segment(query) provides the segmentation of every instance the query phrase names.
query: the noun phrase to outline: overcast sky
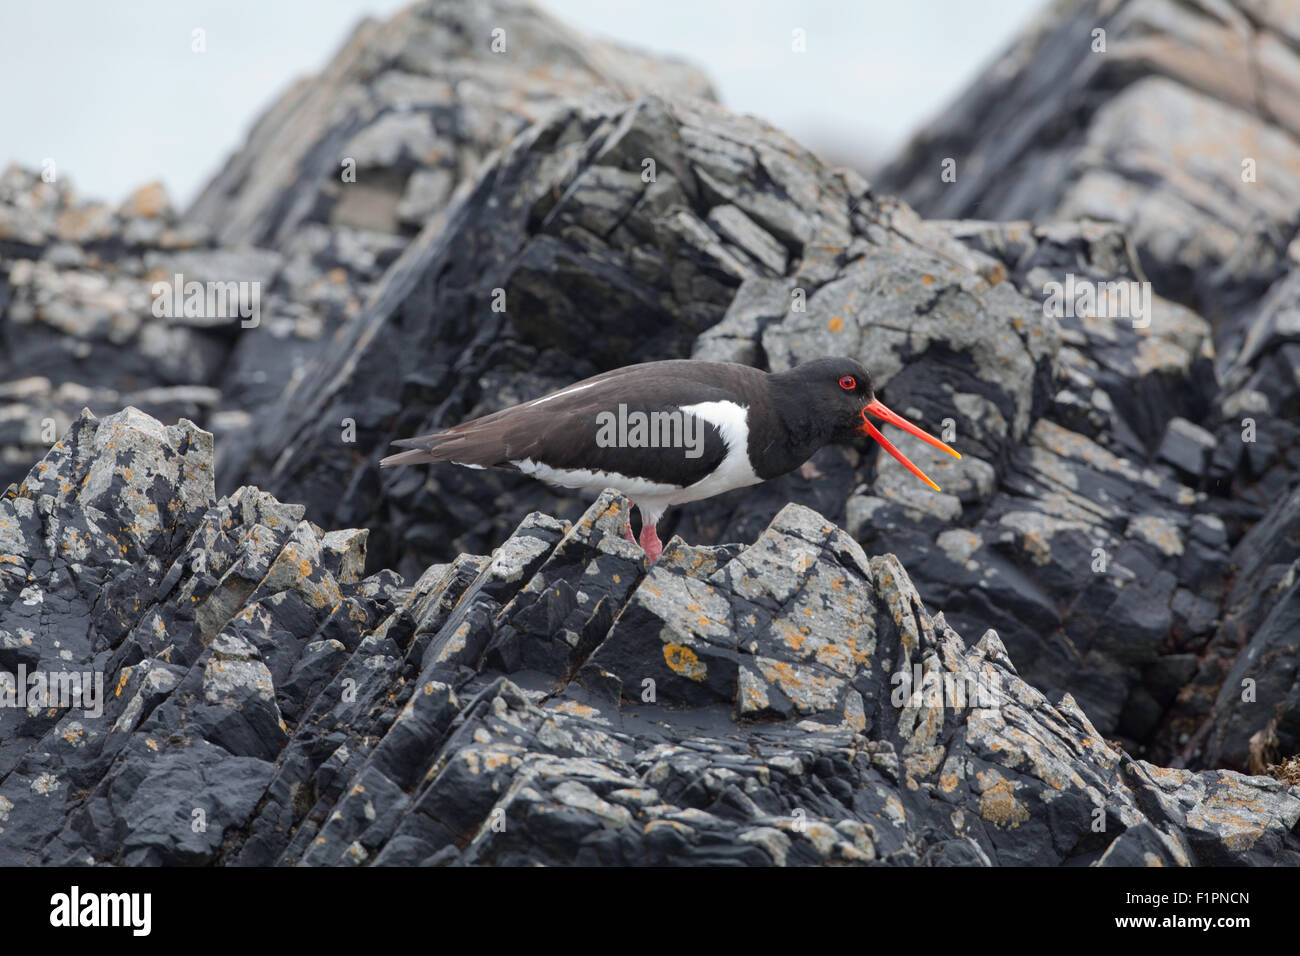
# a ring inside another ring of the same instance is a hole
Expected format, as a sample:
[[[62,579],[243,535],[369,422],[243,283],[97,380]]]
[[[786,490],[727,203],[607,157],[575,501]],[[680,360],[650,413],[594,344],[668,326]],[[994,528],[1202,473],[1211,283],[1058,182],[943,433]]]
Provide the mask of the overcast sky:
[[[161,179],[182,208],[243,139],[252,121],[293,78],[320,70],[362,15],[386,17],[409,0],[131,0],[119,3],[100,0],[0,0],[0,95],[3,99],[0,166],[15,160],[34,168],[51,157],[80,194],[118,201],[141,183]],[[686,57],[706,69],[727,108],[761,116],[836,162],[868,168],[900,147],[912,130],[946,104],[1042,4],[1043,0],[685,0],[542,0],[541,6],[587,32]],[[791,35],[794,28],[806,30],[808,54],[791,56]],[[191,52],[191,33],[197,26],[206,30],[205,54]]]

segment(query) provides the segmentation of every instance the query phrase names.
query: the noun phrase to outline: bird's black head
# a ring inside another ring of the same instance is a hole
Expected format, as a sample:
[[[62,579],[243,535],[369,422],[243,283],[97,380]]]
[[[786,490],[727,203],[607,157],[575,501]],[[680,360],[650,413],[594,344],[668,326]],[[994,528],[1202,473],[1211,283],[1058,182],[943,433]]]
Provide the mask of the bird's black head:
[[[871,375],[860,363],[852,359],[827,357],[807,362],[779,375],[790,402],[795,404],[802,420],[795,426],[822,444],[870,436],[914,474],[938,491],[937,486],[883,436],[868,418],[869,414],[900,428],[912,435],[959,458],[960,454],[941,441],[885,407],[875,396]],[[781,414],[790,416],[790,409],[781,409]]]
[[[790,397],[807,409],[810,419],[806,427],[816,434],[822,435],[827,442],[849,440],[862,434],[863,410],[875,399],[870,373],[854,359],[827,357],[810,361],[781,374],[793,393]]]

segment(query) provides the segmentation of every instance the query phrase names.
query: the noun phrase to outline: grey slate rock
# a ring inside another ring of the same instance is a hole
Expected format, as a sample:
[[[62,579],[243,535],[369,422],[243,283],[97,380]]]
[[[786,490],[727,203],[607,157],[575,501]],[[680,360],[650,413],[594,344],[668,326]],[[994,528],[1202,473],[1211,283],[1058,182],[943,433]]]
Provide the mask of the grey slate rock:
[[[365,535],[321,530],[253,487],[218,501],[211,483],[212,441],[188,423],[168,429],[132,409],[105,419],[83,418],[23,483],[0,498],[0,567],[28,569],[2,579],[0,634],[22,636],[41,667],[101,667],[110,693],[100,716],[62,708],[50,724],[18,719],[0,756],[0,855],[6,863],[250,865],[748,864],[1298,864],[1300,792],[1268,778],[1161,768],[1113,750],[1068,693],[1053,704],[1019,676],[995,631],[968,645],[940,613],[930,613],[895,555],[871,555],[814,510],[789,504],[751,544],[699,549],[674,539],[651,571],[621,534],[628,502],[607,492],[573,525],[533,514],[491,555],[432,567],[415,582],[334,572],[345,552],[354,569]],[[78,610],[75,582],[121,561],[123,547],[140,569],[131,630],[106,613]],[[170,512],[165,525],[144,524],[141,482]],[[34,589],[47,596],[39,620],[23,613]],[[28,532],[38,500],[52,537]],[[528,642],[512,655],[500,643],[512,632]]]
[[[1193,423],[1181,418],[1172,418],[1169,423],[1158,451],[1158,457],[1179,469],[1194,480],[1204,475],[1209,460],[1216,446],[1215,435]]]
[[[114,209],[14,166],[0,175],[0,481],[15,483],[0,505],[0,667],[97,667],[114,690],[100,718],[0,709],[0,802],[21,858],[82,859],[81,831],[104,835],[120,825],[82,795],[128,760],[179,760],[171,729],[195,724],[203,741],[275,768],[256,808],[234,798],[213,820],[244,835],[210,858],[233,864],[577,860],[541,821],[556,819],[582,838],[581,859],[809,863],[839,851],[769,818],[795,806],[790,786],[752,769],[733,728],[835,723],[858,713],[835,668],[792,654],[800,624],[771,595],[790,593],[815,614],[827,567],[842,564],[841,525],[865,554],[893,553],[921,600],[966,638],[995,631],[998,663],[1053,702],[1069,695],[1096,731],[1158,767],[1259,771],[1297,751],[1294,499],[1300,473],[1295,208],[1295,28],[1267,5],[1082,0],[1053,7],[874,184],[826,164],[776,130],[708,103],[708,83],[695,68],[582,39],[530,7],[429,2],[361,27],[327,70],[284,94],[184,218],[150,185]],[[607,496],[596,507],[517,476],[440,468],[377,472],[387,441],[497,409],[627,361],[689,356],[776,368],[822,354],[851,354],[871,367],[885,402],[937,432],[950,429],[962,461],[915,456],[945,489],[932,495],[869,445],[826,448],[792,475],[672,512],[662,530],[680,534],[648,575],[617,532],[625,504]],[[859,772],[857,743],[795,751],[778,735],[798,796],[862,853],[909,862],[1002,862],[1015,856],[970,833],[880,827],[865,836],[833,804],[873,816],[864,787],[896,787]],[[150,283],[175,269],[263,282],[259,328],[151,316]],[[468,760],[439,769],[423,760],[496,700],[540,741],[482,792]],[[1071,862],[1207,862],[1223,852],[1159,816],[1073,845]],[[1045,311],[1048,282],[1152,282],[1151,324]],[[610,782],[558,743],[557,708],[611,736]],[[1182,770],[1129,772],[1130,783],[1196,801],[1230,800]],[[662,745],[710,755],[649,781],[625,748]],[[481,827],[518,776],[527,837]],[[214,844],[186,839],[132,848],[132,860],[198,859]],[[769,547],[819,555],[807,582],[761,557]],[[475,39],[492,23],[510,27],[511,55],[490,57]],[[392,798],[374,816],[346,789],[355,778]],[[1236,141],[1257,143],[1258,182],[1240,180]],[[408,734],[396,716],[427,687],[430,698]],[[1086,52],[1100,16],[1112,42],[1104,57]],[[897,739],[867,762],[882,773],[899,763]],[[647,676],[673,689],[654,706],[641,698]],[[940,184],[937,160],[957,157],[958,182]],[[359,161],[356,184],[338,178],[342,152]],[[641,815],[634,839],[607,805]],[[438,801],[464,798],[474,812],[460,817]],[[210,765],[184,758],[190,780]],[[1108,833],[1124,815],[1107,803]]]

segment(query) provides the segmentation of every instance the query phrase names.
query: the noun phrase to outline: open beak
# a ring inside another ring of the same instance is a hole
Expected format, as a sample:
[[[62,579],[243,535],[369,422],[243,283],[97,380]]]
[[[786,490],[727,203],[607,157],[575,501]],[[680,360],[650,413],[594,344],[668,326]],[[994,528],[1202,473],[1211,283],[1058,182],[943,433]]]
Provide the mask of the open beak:
[[[866,417],[868,412],[884,421],[896,426],[916,437],[958,458],[963,457],[956,450],[890,410],[877,400],[874,399],[862,409],[862,426],[859,432],[871,436],[886,451],[911,472],[936,491],[942,490],[888,440]]]

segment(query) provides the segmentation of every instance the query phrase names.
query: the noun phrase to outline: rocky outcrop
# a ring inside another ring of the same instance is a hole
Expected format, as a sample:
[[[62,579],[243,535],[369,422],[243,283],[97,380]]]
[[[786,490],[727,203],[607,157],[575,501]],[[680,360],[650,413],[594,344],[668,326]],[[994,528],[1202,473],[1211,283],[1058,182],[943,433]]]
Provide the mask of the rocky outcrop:
[[[954,104],[931,123],[879,177],[879,186],[896,191],[928,218],[1054,221],[1106,220],[1121,226],[1139,276],[1151,280],[1157,293],[1199,311],[1214,331],[1205,351],[1216,368],[1197,370],[1192,382],[1205,404],[1188,416],[1203,429],[1190,443],[1183,425],[1164,442],[1173,459],[1220,496],[1242,498],[1263,509],[1294,487],[1300,474],[1300,431],[1295,427],[1297,355],[1293,323],[1300,258],[1300,118],[1293,95],[1300,72],[1300,31],[1280,6],[1259,2],[1224,4],[1191,0],[1081,0],[1048,9]],[[1248,417],[1257,425],[1255,440],[1241,441],[1242,419]],[[1143,436],[1146,453],[1159,453],[1161,436]],[[983,228],[967,223],[957,228],[982,243]],[[990,228],[1028,234],[1029,222]],[[1004,246],[1014,256],[1022,251],[1014,240]]]
[[[1209,324],[1184,306],[1156,297],[1146,328],[1046,315],[1037,289],[1074,271],[1097,282],[1136,276],[1125,235],[1113,226],[1062,224],[1035,229],[928,223],[846,171],[830,169],[761,121],[731,117],[716,106],[646,98],[634,104],[561,109],[510,143],[442,229],[425,229],[387,275],[381,294],[315,371],[294,384],[259,417],[254,447],[234,453],[249,466],[226,473],[221,490],[252,481],[285,499],[301,500],[322,524],[370,526],[372,563],[414,577],[427,563],[488,550],[533,510],[576,521],[582,504],[517,475],[470,473],[453,466],[380,474],[377,462],[391,440],[488,412],[626,361],[689,355],[783,368],[823,354],[851,354],[872,369],[889,405],[956,438],[965,456],[959,463],[919,454],[946,492],[933,496],[894,465],[846,448],[827,448],[800,471],[756,489],[700,503],[669,518],[687,541],[752,541],[788,500],[807,502],[870,547],[897,553],[922,593],[964,630],[997,629],[1031,681],[1048,694],[1073,693],[1102,729],[1136,749],[1155,741],[1214,626],[1231,544],[1243,529],[1239,512],[1210,504],[1210,457],[1187,455],[1181,423],[1202,419],[1213,397]]]
[[[223,243],[287,248],[307,223],[411,237],[444,212],[459,185],[473,179],[482,161],[556,106],[595,93],[626,100],[647,91],[712,99],[711,83],[694,66],[586,37],[527,2],[499,0],[486,4],[439,0],[411,5],[385,22],[364,19],[320,74],[299,80],[261,115],[243,145],[196,199],[185,218],[211,227]]]
[[[63,169],[8,169],[0,177],[0,439],[0,484],[18,481],[86,405],[105,411],[132,404],[167,421],[187,416],[228,437],[221,448],[233,458],[221,471],[239,471],[241,438],[251,433],[254,415],[315,366],[332,337],[355,320],[387,270],[419,229],[441,220],[461,187],[472,183],[483,160],[560,103],[585,97],[616,103],[653,89],[670,96],[713,96],[707,80],[692,66],[586,38],[526,2],[433,0],[409,7],[385,23],[365,20],[321,74],[297,82],[259,118],[246,141],[182,216],[158,184],[142,188],[118,209],[76,197]],[[178,275],[186,282],[249,282],[259,289],[256,323],[232,314],[155,314],[153,285]]]
[[[1300,662],[1296,657],[1300,618],[1300,585],[1296,584],[1300,563],[1300,492],[1300,488],[1281,500],[1242,539],[1232,554],[1236,578],[1224,601],[1225,612],[1191,680],[1181,689],[1176,714],[1193,734],[1184,751],[1190,755],[1202,754],[1206,764],[1245,767],[1256,773],[1300,750]]]
[[[880,175],[881,185],[898,192],[928,217],[1012,220],[1104,219],[1121,223],[1140,253],[1144,269],[1157,286],[1218,319],[1256,300],[1273,281],[1300,261],[1300,248],[1293,244],[1300,215],[1300,114],[1295,93],[1300,72],[1300,31],[1288,6],[1260,0],[1075,0],[1052,5],[949,107],[930,123]],[[955,180],[941,176],[945,159],[955,162]]]
[[[575,101],[622,103],[651,90],[670,97],[713,97],[709,81],[694,67],[582,35],[525,0],[434,0],[412,5],[385,22],[363,21],[324,71],[291,87],[257,121],[247,139],[187,211],[186,220],[212,229],[221,242],[271,247],[286,259],[270,290],[266,325],[241,333],[219,382],[222,400],[212,424],[221,439],[223,488],[231,488],[247,470],[246,458],[266,430],[278,428],[277,406],[337,354],[337,338],[353,336],[368,300],[392,296],[390,267],[418,233],[438,234],[489,158],[537,121]]]
[[[131,408],[102,420],[85,414],[21,483],[0,496],[0,656],[7,671],[102,674],[104,691],[96,705],[0,708],[0,863],[337,865],[534,863],[897,864],[1300,864],[1300,793],[1271,778],[1159,768],[1112,748],[1068,694],[1053,702],[1022,680],[995,632],[969,642],[923,603],[895,555],[868,556],[850,536],[805,506],[786,506],[750,546],[692,547],[675,538],[652,570],[622,532],[627,501],[606,493],[575,523],[533,513],[491,555],[463,555],[408,582],[389,571],[363,577],[366,531],[325,531],[253,486],[215,498],[211,436],[186,421],[168,427]]]
[[[1071,380],[1057,398],[1076,409],[1063,423],[1077,429],[1101,393],[1119,415],[1091,420],[1101,444],[1171,468],[1172,477],[1207,496],[1190,504],[1195,523],[1162,512],[1160,528],[1184,528],[1163,541],[1187,570],[1170,569],[1168,558],[1134,568],[1150,595],[1139,602],[1160,656],[1132,662],[1158,671],[1121,704],[1118,731],[1181,763],[1259,768],[1296,743],[1291,725],[1300,688],[1290,664],[1297,647],[1289,619],[1287,574],[1297,550],[1284,503],[1300,484],[1300,355],[1295,317],[1300,299],[1300,119],[1293,95],[1300,81],[1300,36],[1293,17],[1269,3],[1222,4],[1189,0],[1082,1],[1052,6],[952,106],[935,119],[879,177],[928,217],[1037,221],[1108,219],[1131,253],[1125,273],[1150,280],[1156,293],[1201,313],[1181,318],[1183,356],[1152,344],[1135,352],[1115,323],[1091,322],[1094,361],[1082,366],[1071,348],[1063,368]],[[1009,263],[1033,258],[1042,226],[962,222],[952,226],[962,240]],[[1049,275],[1024,272],[1022,285],[1041,294]],[[1058,264],[1079,273],[1080,259],[1065,257]],[[1114,628],[1123,642],[1134,633],[1132,626]],[[1106,727],[1110,721],[1094,707],[1088,711]]]
[[[107,410],[133,403],[171,421],[183,416],[206,421],[222,398],[214,385],[235,332],[183,314],[155,316],[152,309],[151,283],[181,271],[202,282],[232,273],[257,282],[268,277],[279,257],[267,251],[216,249],[204,227],[180,221],[160,184],[142,187],[118,208],[80,198],[55,168],[53,181],[13,165],[0,174],[0,394],[0,484],[19,480],[87,405]]]
[[[995,461],[1026,433],[1046,394],[1058,335],[1056,325],[1009,285],[981,275],[976,257],[951,237],[887,200],[876,202],[860,177],[828,168],[777,131],[703,103],[671,103],[647,96],[633,105],[560,109],[509,144],[443,229],[425,229],[387,276],[384,291],[314,373],[298,382],[263,416],[245,479],[306,503],[322,522],[375,526],[372,555],[409,573],[429,561],[488,548],[532,509],[574,518],[580,503],[518,476],[432,469],[435,492],[418,472],[379,474],[378,454],[362,456],[340,438],[344,422],[355,422],[355,445],[378,452],[394,439],[504,406],[599,370],[653,358],[690,356],[758,362],[778,369],[828,352],[856,354],[886,384],[890,401],[934,422],[963,400],[986,421],[963,430],[971,455],[939,474],[973,502],[992,490]],[[791,497],[795,482],[821,491],[829,516],[838,521],[848,494],[872,469],[855,454],[833,448],[800,475],[693,509],[689,539],[750,539]],[[883,300],[895,315],[876,314]]]
[[[360,27],[328,69],[284,94],[185,216],[149,187],[113,211],[20,169],[0,177],[0,483],[15,481],[0,517],[1,670],[76,662],[107,677],[105,716],[0,711],[0,807],[15,860],[315,862],[531,861],[1294,862],[1295,790],[1227,771],[1262,772],[1300,751],[1295,619],[1300,427],[1295,144],[1284,96],[1296,32],[1268,6],[1141,1],[1057,4],[882,176],[921,212],[850,170],[832,168],[774,128],[711,103],[697,71],[581,40],[528,6],[435,2]],[[627,362],[690,356],[780,369],[823,354],[854,356],[870,368],[885,402],[961,449],[960,462],[907,449],[945,490],[934,495],[868,445],[828,447],[791,476],[673,511],[660,530],[681,535],[649,574],[615,529],[623,501],[584,502],[517,475],[440,466],[379,472],[390,441],[503,407]],[[258,281],[264,292],[259,324],[148,314],[151,283],[173,275]],[[918,672],[998,688],[993,706],[893,706],[893,677]],[[1117,318],[1050,308],[1051,288],[1132,283],[1152,294],[1143,314]],[[1234,38],[1250,87],[1181,55]],[[143,411],[77,419],[82,405]],[[208,830],[172,826],[201,812]]]

